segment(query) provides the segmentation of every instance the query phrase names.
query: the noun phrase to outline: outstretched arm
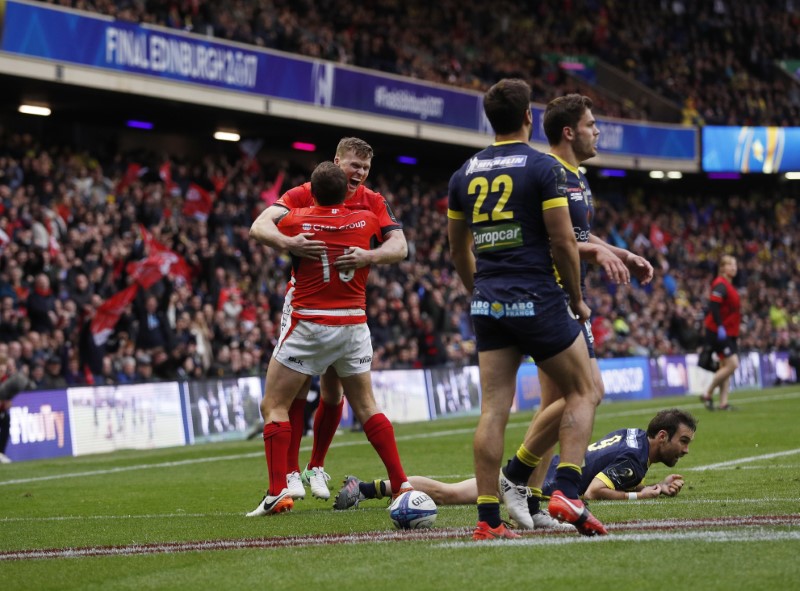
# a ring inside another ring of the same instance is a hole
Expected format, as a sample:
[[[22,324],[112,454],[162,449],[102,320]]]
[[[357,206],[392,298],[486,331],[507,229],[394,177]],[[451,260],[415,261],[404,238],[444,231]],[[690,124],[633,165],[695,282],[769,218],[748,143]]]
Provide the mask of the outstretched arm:
[[[644,258],[625,249],[614,246],[606,242],[591,233],[589,236],[589,242],[593,244],[599,244],[605,247],[620,259],[626,266],[634,277],[644,285],[650,282],[653,278],[654,270],[651,264]]]
[[[627,267],[620,258],[613,254],[610,249],[603,244],[596,243],[578,242],[579,254],[581,259],[601,266],[612,281],[618,284],[628,284],[630,281],[630,273]]]

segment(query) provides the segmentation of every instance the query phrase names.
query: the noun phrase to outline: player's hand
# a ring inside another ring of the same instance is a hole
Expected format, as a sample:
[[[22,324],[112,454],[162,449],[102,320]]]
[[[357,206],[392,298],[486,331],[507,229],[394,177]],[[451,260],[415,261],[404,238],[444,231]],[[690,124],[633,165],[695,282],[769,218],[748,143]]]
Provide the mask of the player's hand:
[[[630,272],[620,258],[613,254],[610,250],[604,248],[600,249],[596,257],[596,263],[602,267],[609,278],[616,284],[628,284],[630,281]]]
[[[718,341],[725,341],[727,337],[727,333],[724,327],[725,326],[719,326],[717,330],[717,337]]]
[[[661,494],[668,496],[676,496],[683,487],[685,482],[682,476],[677,474],[672,474],[667,477],[660,483],[661,487]]]
[[[310,239],[315,233],[302,233],[287,239],[286,248],[294,255],[303,258],[318,260],[325,252],[325,241]]]
[[[582,298],[576,302],[570,301],[569,306],[571,311],[573,315],[580,324],[583,324],[590,319],[591,315],[591,311]]]
[[[356,247],[350,247],[345,249],[344,254],[336,259],[334,266],[340,271],[350,271],[364,267],[371,264],[371,251]]]
[[[654,485],[646,486],[641,490],[637,494],[639,499],[647,499],[658,498],[663,492],[663,488],[660,483]]]
[[[626,265],[630,272],[642,285],[646,285],[653,279],[654,273],[654,269],[650,263],[645,258],[631,253],[626,260]]]

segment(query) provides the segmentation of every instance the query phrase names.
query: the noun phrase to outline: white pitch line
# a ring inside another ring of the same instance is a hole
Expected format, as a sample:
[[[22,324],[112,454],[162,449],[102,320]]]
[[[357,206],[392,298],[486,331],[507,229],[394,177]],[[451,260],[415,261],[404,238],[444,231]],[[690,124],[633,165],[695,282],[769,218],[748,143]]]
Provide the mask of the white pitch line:
[[[465,542],[449,542],[433,545],[436,549],[468,548],[482,550],[507,548],[511,546],[553,546],[571,544],[633,542],[678,542],[683,543],[689,540],[711,543],[722,542],[773,542],[800,541],[800,531],[778,531],[762,528],[751,530],[707,531],[685,531],[646,533],[627,533],[596,537],[574,536],[559,536],[525,537],[518,539],[486,544],[477,544],[473,541]]]
[[[789,450],[767,454],[742,458],[701,466],[685,468],[684,471],[703,471],[724,468],[741,464],[782,457],[793,455],[800,453],[800,448]]]
[[[263,451],[249,453],[200,458],[169,462],[134,465],[107,469],[15,479],[0,482],[0,486],[12,485],[80,477],[101,476],[110,474],[149,469],[168,468],[209,462],[235,460],[263,457]],[[396,436],[397,441],[412,441],[422,438],[442,437],[474,433],[474,427],[436,431],[414,435]],[[763,395],[747,398],[736,399],[737,404],[793,399],[800,396],[800,391],[769,395]],[[645,408],[627,411],[611,412],[602,412],[606,408],[614,408],[613,404],[601,408],[600,416],[604,419],[643,415],[649,415],[653,413],[653,408]],[[355,446],[368,445],[368,440],[362,440],[333,443],[330,449]],[[509,422],[509,427],[515,428],[529,425],[529,420]],[[699,467],[685,469],[695,471],[714,469],[715,465]],[[702,407],[700,403],[679,406],[684,408],[691,407]],[[310,451],[312,447],[304,446],[300,451]],[[799,449],[781,454],[800,453]],[[737,462],[746,460],[737,460],[729,465],[733,465]],[[719,467],[725,467],[726,463],[722,463]]]

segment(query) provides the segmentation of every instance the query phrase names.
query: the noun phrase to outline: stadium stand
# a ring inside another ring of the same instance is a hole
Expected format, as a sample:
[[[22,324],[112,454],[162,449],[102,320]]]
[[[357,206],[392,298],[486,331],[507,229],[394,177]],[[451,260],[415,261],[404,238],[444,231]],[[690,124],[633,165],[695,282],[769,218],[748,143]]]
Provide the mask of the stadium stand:
[[[34,126],[26,131],[0,131],[0,352],[13,358],[43,384],[61,360],[59,374],[69,385],[215,376],[263,375],[274,346],[290,259],[284,254],[254,244],[246,233],[278,171],[286,171],[283,190],[308,179],[310,164],[265,157],[254,160],[232,153],[154,155],[158,151],[105,150],[67,142],[55,143]],[[645,2],[622,11],[615,2],[541,2],[535,15],[522,14],[519,3],[501,2],[502,9],[469,3],[366,2],[358,12],[337,12],[337,2],[230,2],[204,2],[62,0],[50,3],[336,61],[479,90],[500,76],[521,75],[536,80],[535,100],[544,101],[577,85],[560,70],[534,58],[543,48],[575,55],[590,49],[675,101],[692,98],[696,115],[708,122],[798,121],[798,87],[775,73],[771,60],[797,53],[788,23],[796,23],[794,10],[781,22],[772,4],[756,1],[747,8],[723,2],[647,4],[651,36],[624,33],[642,26]],[[656,281],[648,288],[611,286],[598,271],[589,276],[589,300],[599,356],[656,355],[696,351],[708,288],[719,255],[729,251],[740,259],[738,286],[745,290],[745,329],[739,343],[742,349],[800,351],[800,298],[797,293],[798,189],[773,180],[750,184],[695,186],[690,183],[615,183],[591,177],[598,204],[595,233],[647,257],[657,268]],[[444,197],[449,170],[408,175],[380,162],[367,183],[387,197],[405,228],[410,250],[407,262],[372,270],[367,311],[375,343],[375,369],[474,364],[476,357],[468,313],[468,297],[452,270],[447,253]],[[108,340],[98,346],[89,327],[100,305],[132,283],[130,264],[143,260],[149,235],[185,260],[192,278],[160,279],[128,304]],[[198,195],[216,194],[207,222],[185,212],[184,197],[192,186]],[[640,109],[597,96],[597,114],[647,117]],[[695,41],[704,38],[729,62],[696,67],[706,48]],[[740,42],[727,52],[732,32],[743,35],[760,51],[755,61]],[[523,41],[509,50],[500,40],[510,34]],[[628,62],[630,55],[647,55],[650,62]],[[703,72],[702,79],[685,76],[687,69]],[[747,23],[729,23],[743,16],[753,17]]]
[[[546,54],[598,56],[683,109],[685,122],[730,125],[800,125],[800,85],[782,72],[775,61],[800,58],[800,42],[796,33],[800,24],[800,9],[792,2],[753,1],[745,3],[728,0],[637,2],[544,0],[529,9],[527,4],[505,0],[491,3],[457,0],[436,2],[377,0],[361,2],[357,12],[334,0],[316,1],[267,0],[258,2],[192,0],[180,2],[162,0],[52,0],[48,3],[99,12],[122,20],[150,23],[230,40],[441,83],[482,90],[502,77],[519,76],[532,82],[534,102],[547,102],[555,97],[576,90],[591,96],[602,114],[635,119],[653,118],[648,105],[626,98],[616,99],[571,77],[542,57]]]

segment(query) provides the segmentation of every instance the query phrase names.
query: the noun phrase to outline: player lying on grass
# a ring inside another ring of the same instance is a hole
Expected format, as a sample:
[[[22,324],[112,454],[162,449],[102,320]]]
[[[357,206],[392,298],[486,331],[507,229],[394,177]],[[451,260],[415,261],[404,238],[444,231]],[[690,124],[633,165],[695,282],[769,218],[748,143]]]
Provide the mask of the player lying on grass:
[[[672,468],[686,454],[695,434],[697,421],[691,414],[677,409],[660,410],[650,422],[646,431],[634,428],[615,430],[587,447],[580,492],[584,499],[625,500],[657,498],[661,495],[676,496],[684,485],[684,478],[678,474],[670,474],[657,484],[644,485],[643,480],[651,463],[662,463]],[[419,476],[412,476],[408,479],[414,489],[427,493],[438,505],[475,504],[477,497],[476,479],[472,478],[456,483],[446,483]],[[354,476],[348,476],[335,500],[334,509],[340,510],[356,507],[362,501],[368,499],[380,499],[392,493],[388,482],[379,480],[363,482]],[[553,521],[546,522],[534,516],[541,515],[538,495],[529,494],[529,506],[536,528],[554,527]],[[554,455],[541,488],[543,496],[548,498],[553,489],[555,470],[560,458]]]

